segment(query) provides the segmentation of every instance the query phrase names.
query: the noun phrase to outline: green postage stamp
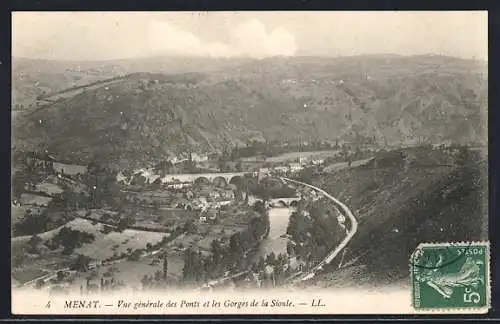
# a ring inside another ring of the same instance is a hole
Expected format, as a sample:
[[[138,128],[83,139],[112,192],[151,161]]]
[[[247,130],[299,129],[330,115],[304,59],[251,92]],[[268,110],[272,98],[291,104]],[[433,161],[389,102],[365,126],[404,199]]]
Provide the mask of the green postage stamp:
[[[489,309],[490,301],[489,244],[485,242],[462,242],[458,243],[424,243],[419,245],[412,255],[410,263],[412,286],[412,301],[414,309],[418,310],[463,309]]]

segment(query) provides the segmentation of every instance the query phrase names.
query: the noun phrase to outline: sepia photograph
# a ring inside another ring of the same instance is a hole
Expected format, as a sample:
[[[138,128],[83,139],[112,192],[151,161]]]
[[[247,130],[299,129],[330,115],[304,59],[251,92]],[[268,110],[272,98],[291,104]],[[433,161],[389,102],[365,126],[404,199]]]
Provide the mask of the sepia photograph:
[[[363,11],[145,12],[12,12],[11,147],[11,272],[13,313],[76,314],[196,314],[305,313],[312,314],[411,313],[421,310],[487,312],[490,296],[488,225],[488,28],[486,11]]]

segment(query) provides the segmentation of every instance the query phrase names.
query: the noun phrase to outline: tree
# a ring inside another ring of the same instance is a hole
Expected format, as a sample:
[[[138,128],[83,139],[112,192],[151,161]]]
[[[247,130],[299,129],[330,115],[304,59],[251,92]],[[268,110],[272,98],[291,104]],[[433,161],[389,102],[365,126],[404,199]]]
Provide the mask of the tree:
[[[43,279],[39,279],[37,280],[35,285],[36,289],[41,289],[45,284],[44,280]]]
[[[142,254],[142,250],[138,249],[136,249],[128,256],[128,260],[135,261],[139,261]]]
[[[184,232],[191,233],[195,233],[196,231],[196,225],[195,225],[193,220],[191,219],[189,219],[184,225],[184,229],[183,227]]]
[[[135,219],[133,217],[129,216],[128,216],[121,219],[120,220],[117,225],[119,231],[122,231],[128,228],[134,224],[135,223]]]
[[[163,259],[163,278],[165,281],[167,277],[168,265],[168,260],[166,252]]]
[[[90,258],[81,254],[79,254],[72,267],[73,270],[81,271],[85,271],[87,268],[91,260]]]
[[[274,252],[272,252],[266,256],[266,264],[271,265],[275,265],[276,263],[276,256]]]
[[[217,240],[213,240],[211,244],[211,251],[213,255],[214,264],[218,265],[222,258],[222,252],[220,242]]]
[[[199,254],[192,250],[193,249],[188,249],[185,253],[184,257],[183,278],[186,280],[190,280],[194,279],[198,277],[198,273],[201,269],[200,264]]]
[[[461,146],[459,149],[457,156],[457,164],[460,165],[465,165],[467,161],[469,158],[469,151],[466,146]]]
[[[33,253],[38,253],[38,249],[37,248],[39,244],[43,241],[39,236],[35,234],[35,235],[32,236],[28,242],[30,249]]]
[[[12,179],[12,185],[11,183],[12,189],[12,194],[15,199],[18,199],[24,191],[24,188],[27,181],[27,176],[24,172],[20,171],[19,171],[14,174],[14,175]]]
[[[142,286],[143,284],[143,289],[147,288],[148,287],[150,283],[150,279],[148,275],[146,273],[141,280]]]
[[[238,234],[235,234],[230,237],[230,249],[233,254],[237,255],[241,254],[243,249],[242,249],[239,236]]]
[[[236,164],[236,168],[237,172],[242,172],[243,170],[243,166],[241,161],[240,161]]]
[[[102,170],[101,166],[98,163],[94,162],[90,162],[87,166],[87,172],[90,174],[94,175],[100,173]]]
[[[104,223],[106,223],[110,221],[111,219],[111,215],[108,213],[104,213],[100,218],[100,220]]]
[[[164,277],[162,273],[162,271],[159,271],[159,270],[155,272],[154,276],[154,280],[157,282],[161,281],[162,277],[163,279]]]
[[[286,248],[287,252],[289,255],[293,255],[294,253],[294,247],[292,243],[291,242],[287,242]]]
[[[64,247],[63,254],[69,254],[76,248],[80,246],[85,243],[91,243],[95,238],[94,234],[89,233],[71,229],[72,228],[63,227],[58,233],[58,234],[51,239],[51,245],[56,246],[56,247],[60,245]]]

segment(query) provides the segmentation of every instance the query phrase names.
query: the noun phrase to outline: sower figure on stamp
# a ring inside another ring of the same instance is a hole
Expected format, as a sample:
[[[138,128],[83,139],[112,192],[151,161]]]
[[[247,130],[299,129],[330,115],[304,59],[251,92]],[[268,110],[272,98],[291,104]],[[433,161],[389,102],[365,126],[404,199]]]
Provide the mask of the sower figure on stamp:
[[[440,253],[438,262],[434,265],[435,269],[431,269],[426,271],[421,275],[416,278],[419,282],[424,282],[435,290],[445,298],[450,298],[453,293],[454,288],[459,287],[471,287],[478,288],[479,283],[484,284],[484,280],[480,274],[480,267],[478,267],[484,263],[480,260],[475,260],[471,257],[467,257],[464,263],[458,272],[454,273],[443,274],[440,267],[443,263],[444,258]],[[429,263],[428,266],[432,266]]]

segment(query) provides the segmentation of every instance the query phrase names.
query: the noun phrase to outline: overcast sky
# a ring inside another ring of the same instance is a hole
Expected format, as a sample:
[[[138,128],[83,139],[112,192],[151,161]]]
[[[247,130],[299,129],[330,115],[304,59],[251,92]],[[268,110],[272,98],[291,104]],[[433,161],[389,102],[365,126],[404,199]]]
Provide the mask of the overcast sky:
[[[353,55],[369,53],[420,54],[430,53],[487,60],[487,13],[478,11],[472,12],[314,12],[290,12],[91,12],[16,12],[12,14],[12,56],[52,59],[81,60],[96,60],[158,55],[188,55],[221,57],[248,56],[259,58],[280,55],[315,55],[326,56]]]

